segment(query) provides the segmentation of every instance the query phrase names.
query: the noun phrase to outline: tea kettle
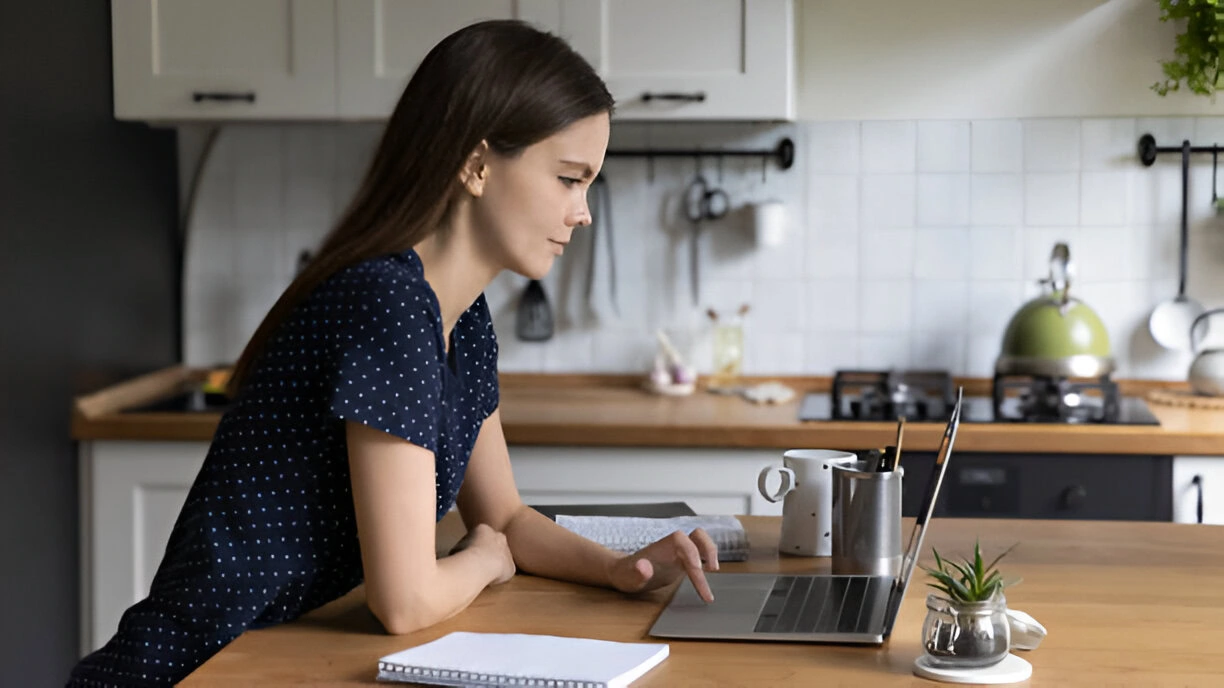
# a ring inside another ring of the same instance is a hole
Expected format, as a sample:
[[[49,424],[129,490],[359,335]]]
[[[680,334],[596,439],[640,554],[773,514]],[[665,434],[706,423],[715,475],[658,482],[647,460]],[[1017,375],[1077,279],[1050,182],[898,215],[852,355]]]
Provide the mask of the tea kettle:
[[[1211,315],[1224,313],[1224,307],[1205,311],[1195,319],[1190,329],[1190,338],[1192,349],[1196,355],[1190,367],[1188,376],[1191,387],[1198,394],[1210,396],[1224,396],[1224,348],[1214,348],[1198,351],[1198,343],[1196,334],[1199,330],[1199,325]]]
[[[1069,289],[1072,272],[1068,245],[1060,242],[1055,245],[1051,253],[1049,278],[1040,282],[1051,287],[1050,291],[1027,302],[1011,319],[1004,333],[1001,352],[996,362],[996,374],[1053,377],[1099,377],[1113,372],[1115,365],[1108,333],[1099,316],[1088,306],[1070,295]]]

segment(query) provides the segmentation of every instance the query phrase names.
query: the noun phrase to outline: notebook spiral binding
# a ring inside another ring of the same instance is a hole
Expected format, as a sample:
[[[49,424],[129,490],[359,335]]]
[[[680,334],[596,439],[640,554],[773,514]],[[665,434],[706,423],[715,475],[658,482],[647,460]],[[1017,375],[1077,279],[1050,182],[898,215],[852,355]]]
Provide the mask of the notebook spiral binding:
[[[550,679],[533,677],[516,677],[491,674],[481,674],[458,670],[444,670],[407,667],[379,661],[379,678],[385,680],[405,680],[415,677],[446,680],[443,685],[454,685],[463,686],[476,685],[499,686],[519,686],[539,688],[604,688],[604,684],[584,681]]]

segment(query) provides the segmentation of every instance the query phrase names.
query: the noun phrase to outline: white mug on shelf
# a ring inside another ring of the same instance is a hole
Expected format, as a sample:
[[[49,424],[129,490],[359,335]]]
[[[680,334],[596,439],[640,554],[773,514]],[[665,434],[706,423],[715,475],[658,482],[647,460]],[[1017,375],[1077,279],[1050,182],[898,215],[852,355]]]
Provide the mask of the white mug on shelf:
[[[783,466],[767,466],[758,475],[758,488],[762,496],[770,502],[783,501],[783,513],[779,545],[779,552],[803,556],[830,556],[832,552],[831,532],[832,528],[832,465],[851,463],[859,460],[856,455],[845,451],[818,449],[794,449],[783,453]],[[782,479],[779,488],[773,492],[767,489],[768,478],[776,471]]]

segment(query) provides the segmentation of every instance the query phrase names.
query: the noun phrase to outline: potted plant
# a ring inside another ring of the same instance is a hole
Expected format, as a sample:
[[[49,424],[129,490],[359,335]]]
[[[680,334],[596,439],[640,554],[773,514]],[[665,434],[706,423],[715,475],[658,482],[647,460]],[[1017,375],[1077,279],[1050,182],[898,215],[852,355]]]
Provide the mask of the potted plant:
[[[1152,85],[1152,89],[1162,96],[1166,96],[1170,91],[1178,91],[1182,81],[1193,93],[1209,96],[1214,101],[1216,91],[1224,87],[1224,62],[1221,55],[1221,46],[1224,41],[1224,0],[1158,0],[1161,8],[1160,21],[1185,20],[1185,27],[1177,36],[1173,59],[1161,62],[1165,79]]]
[[[996,567],[999,561],[1015,547],[1010,548],[984,566],[979,543],[975,542],[973,557],[958,562],[944,559],[933,549],[936,564],[935,568],[922,567],[935,581],[927,584],[941,593],[930,593],[927,599],[927,614],[922,630],[924,650],[932,666],[943,668],[969,668],[991,666],[1007,657],[1010,643],[1010,632],[1004,588],[1020,581],[1006,582]]]

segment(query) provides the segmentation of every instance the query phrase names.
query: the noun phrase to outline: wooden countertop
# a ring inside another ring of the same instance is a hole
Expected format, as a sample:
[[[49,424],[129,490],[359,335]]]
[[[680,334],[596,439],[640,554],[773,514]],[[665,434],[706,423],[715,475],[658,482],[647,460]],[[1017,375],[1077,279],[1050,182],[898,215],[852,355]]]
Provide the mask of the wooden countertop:
[[[1224,686],[1224,589],[1217,584],[1224,567],[1224,527],[1165,523],[1013,520],[936,519],[927,535],[925,564],[932,545],[943,553],[965,554],[977,536],[987,557],[1019,542],[1001,565],[1004,575],[1024,580],[1008,590],[1009,607],[1028,612],[1048,629],[1049,635],[1036,650],[1014,652],[1034,665],[1028,686]],[[921,653],[920,632],[925,613],[926,579],[919,568],[902,605],[891,640],[881,648],[793,643],[747,643],[659,640],[646,635],[672,589],[633,598],[611,591],[520,575],[505,585],[486,589],[467,610],[434,627],[406,636],[387,636],[365,608],[362,588],[287,625],[245,633],[189,676],[182,686],[280,685],[291,684],[350,686],[374,684],[378,657],[458,631],[536,633],[636,642],[669,642],[671,656],[632,685],[636,688],[702,686],[917,686],[934,684],[911,675],[912,661]],[[777,557],[778,517],[743,517],[753,548],[748,562],[723,564],[723,571],[779,571],[828,570],[827,558]],[[445,552],[463,528],[453,512],[439,525],[438,552]]]
[[[637,386],[638,379],[629,376],[527,375],[507,374],[502,378],[501,409],[507,440],[511,444],[744,448],[777,448],[820,447],[852,450],[889,444],[895,437],[894,423],[852,422],[799,422],[797,412],[804,391],[828,390],[828,378],[782,378],[798,392],[789,403],[757,406],[740,398],[699,392],[687,397],[665,397],[648,394]],[[1161,426],[1141,426],[963,423],[956,443],[959,451],[1198,455],[1224,455],[1224,412],[1149,404]],[[155,372],[75,400],[72,434],[77,440],[124,439],[210,441],[220,418],[218,413],[122,413],[127,409],[167,395],[202,378],[204,373],[177,367]],[[943,424],[910,422],[906,427],[905,448],[912,451],[935,451]],[[1124,393],[1142,395],[1149,388],[1177,386],[1159,382],[1121,381]],[[989,394],[990,380],[958,380],[968,394]]]

